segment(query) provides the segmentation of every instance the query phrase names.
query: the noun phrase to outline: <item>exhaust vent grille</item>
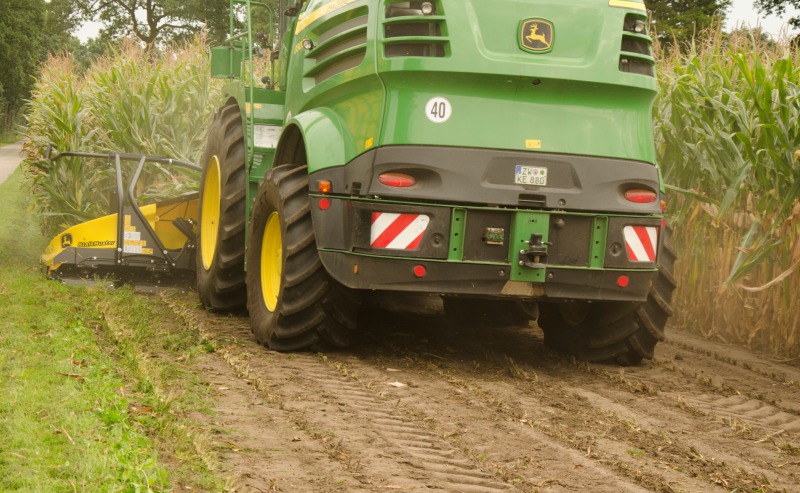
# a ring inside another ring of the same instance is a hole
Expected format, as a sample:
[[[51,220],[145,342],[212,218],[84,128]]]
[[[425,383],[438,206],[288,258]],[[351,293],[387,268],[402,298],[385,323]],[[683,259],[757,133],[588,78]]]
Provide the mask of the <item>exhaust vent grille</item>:
[[[621,44],[621,51],[619,59],[619,71],[655,77],[655,61],[652,50],[652,41],[647,30],[647,16],[638,14],[627,14],[624,21],[623,32]]]
[[[367,32],[368,16],[365,8],[362,12],[352,11],[343,13],[342,15],[357,15],[353,18],[343,21],[339,17],[325,24],[313,32],[317,35],[316,44],[307,54],[305,59],[312,65],[304,73],[304,77],[313,77],[318,84],[332,77],[357,67],[362,63],[366,55]],[[326,29],[326,25],[331,27]]]
[[[387,58],[402,57],[445,57],[449,50],[449,39],[446,35],[446,23],[445,18],[442,14],[441,6],[435,1],[424,2],[420,1],[396,2],[386,5],[386,16],[383,24],[384,32],[384,54]]]

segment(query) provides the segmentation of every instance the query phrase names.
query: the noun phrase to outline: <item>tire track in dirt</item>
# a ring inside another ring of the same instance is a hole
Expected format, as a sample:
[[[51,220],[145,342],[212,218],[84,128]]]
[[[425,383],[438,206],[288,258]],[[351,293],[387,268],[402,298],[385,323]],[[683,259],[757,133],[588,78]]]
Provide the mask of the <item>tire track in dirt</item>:
[[[773,428],[782,419],[791,424],[796,396],[790,378],[770,378],[767,365],[757,371],[716,358],[661,345],[655,362],[638,368],[618,368],[574,362],[544,349],[538,329],[505,329],[493,331],[449,330],[441,316],[405,317],[394,314],[372,322],[374,337],[353,350],[321,356],[272,353],[254,344],[245,319],[220,319],[193,308],[194,302],[172,300],[206,326],[205,332],[228,350],[241,378],[272,400],[266,408],[305,433],[301,442],[314,441],[346,482],[346,487],[332,479],[310,491],[420,491],[433,488],[455,491],[792,491],[800,484],[800,460],[792,431]],[[786,393],[776,406],[744,394],[767,381]],[[300,458],[310,450],[298,450]]]
[[[395,410],[381,395],[364,388],[316,356],[304,354],[282,354],[270,352],[254,343],[237,346],[223,343],[223,339],[214,334],[221,330],[225,337],[242,341],[250,337],[246,321],[228,322],[222,327],[217,327],[217,319],[192,309],[170,296],[164,296],[165,301],[190,324],[223,350],[223,358],[236,369],[239,377],[251,382],[256,389],[263,389],[271,402],[279,404],[279,410],[291,416],[290,421],[311,434],[312,438],[330,444],[327,448],[328,456],[342,463],[361,486],[373,490],[396,489],[406,491],[419,491],[432,488],[463,492],[490,493],[501,491],[519,491],[513,485],[496,478],[494,474],[483,471],[463,453],[407,416]]]
[[[377,432],[385,438],[387,442],[406,453],[408,457],[403,462],[412,466],[421,473],[430,475],[437,486],[451,491],[482,492],[508,491],[513,489],[511,485],[502,483],[489,474],[480,470],[458,450],[452,447],[449,443],[419,424],[415,420],[399,411],[385,397],[377,398],[374,390],[369,390],[359,383],[358,379],[340,365],[332,368],[327,365],[321,367],[316,358],[300,356],[284,362],[283,367],[292,369],[308,378],[338,399],[338,405],[356,408],[368,424],[375,427]],[[338,375],[330,370],[338,370]]]
[[[485,367],[487,361],[494,363],[497,371],[512,375],[531,374],[545,382],[563,384],[555,393],[566,390],[586,400],[585,406],[596,410],[585,415],[584,422],[589,423],[593,414],[612,413],[621,419],[624,425],[641,431],[633,434],[629,444],[639,447],[611,456],[603,460],[625,463],[625,453],[636,455],[638,449],[657,457],[666,455],[673,467],[727,488],[734,486],[747,490],[760,488],[764,491],[793,491],[798,483],[797,448],[794,444],[761,439],[746,430],[737,429],[737,422],[726,422],[719,416],[698,410],[659,390],[662,386],[684,392],[689,388],[701,396],[709,385],[692,377],[679,378],[657,366],[627,369],[572,363],[550,353],[541,346],[540,335],[533,338],[531,330],[495,331],[482,334],[478,331],[460,334],[456,339],[443,337],[441,331],[429,330],[434,339],[443,339],[438,348],[432,348],[428,353],[437,353],[456,344],[461,356],[477,356]],[[520,364],[516,362],[532,357],[544,360],[541,364]],[[580,412],[580,404],[574,403],[565,407]],[[662,484],[665,490],[672,487],[667,477]],[[689,487],[686,491],[705,491],[705,488]],[[403,345],[402,350],[414,350],[410,345]],[[607,443],[607,449],[614,450],[614,443]],[[460,368],[459,373],[468,372],[468,368]],[[580,429],[582,423],[576,423],[573,428]],[[649,381],[637,377],[644,374]],[[544,374],[553,379],[543,379]]]

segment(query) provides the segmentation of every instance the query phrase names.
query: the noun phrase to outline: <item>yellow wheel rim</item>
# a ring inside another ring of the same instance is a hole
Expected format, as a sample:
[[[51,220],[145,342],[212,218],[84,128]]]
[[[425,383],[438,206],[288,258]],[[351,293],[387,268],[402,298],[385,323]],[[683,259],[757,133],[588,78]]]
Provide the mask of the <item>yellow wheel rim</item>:
[[[211,269],[214,259],[216,251],[220,216],[221,200],[221,191],[220,164],[217,156],[213,156],[208,164],[206,175],[203,185],[203,197],[201,207],[201,222],[200,226],[201,242],[201,257],[203,266],[206,271]]]
[[[277,306],[279,293],[281,284],[282,266],[282,241],[279,216],[277,212],[273,212],[269,217],[265,228],[262,240],[261,257],[260,267],[261,271],[261,285],[264,301],[267,308],[270,312],[274,312]]]

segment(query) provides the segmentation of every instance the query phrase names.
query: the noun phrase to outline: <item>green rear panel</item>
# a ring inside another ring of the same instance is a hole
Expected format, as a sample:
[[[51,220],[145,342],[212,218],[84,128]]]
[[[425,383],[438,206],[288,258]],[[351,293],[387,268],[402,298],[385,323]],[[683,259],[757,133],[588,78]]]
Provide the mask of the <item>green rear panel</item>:
[[[655,163],[650,111],[658,87],[653,76],[622,71],[623,63],[633,60],[652,67],[648,37],[624,30],[626,18],[647,20],[643,5],[635,1],[601,0],[434,0],[435,15],[399,19],[389,10],[407,2],[354,0],[310,0],[300,14],[293,32],[286,107],[289,119],[310,110],[331,110],[347,147],[345,162],[310,162],[310,171],[341,165],[372,147],[404,144],[521,150],[609,157]],[[553,26],[549,49],[534,53],[523,46],[522,39],[532,33],[523,27],[528,20],[546,21]],[[429,120],[425,105],[436,96],[447,99],[452,114],[442,124]],[[306,38],[314,44],[310,51],[301,45]],[[644,53],[627,53],[635,45]],[[311,142],[308,146],[325,146],[326,142]],[[403,47],[410,47],[409,56],[402,56]],[[424,26],[425,34],[411,24]]]

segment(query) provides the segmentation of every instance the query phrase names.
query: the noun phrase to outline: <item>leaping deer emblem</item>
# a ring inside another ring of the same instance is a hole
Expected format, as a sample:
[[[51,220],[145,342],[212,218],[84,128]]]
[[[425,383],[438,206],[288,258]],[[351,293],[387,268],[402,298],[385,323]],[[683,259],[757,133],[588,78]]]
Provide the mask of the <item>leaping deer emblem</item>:
[[[525,47],[535,50],[545,50],[551,48],[552,38],[552,31],[549,33],[539,33],[540,26],[540,22],[531,22],[527,25],[529,33],[523,37],[527,42]],[[540,46],[536,44],[540,42]]]

